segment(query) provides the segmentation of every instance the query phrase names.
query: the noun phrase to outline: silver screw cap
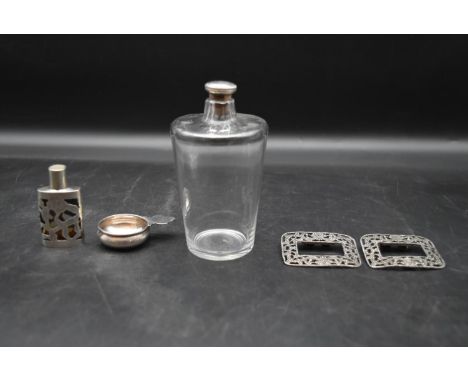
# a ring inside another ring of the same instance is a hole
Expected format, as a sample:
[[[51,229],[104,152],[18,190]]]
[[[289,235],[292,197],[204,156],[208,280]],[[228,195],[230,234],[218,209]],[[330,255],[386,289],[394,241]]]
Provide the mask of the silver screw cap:
[[[52,165],[48,168],[49,172],[49,178],[50,188],[58,190],[63,189],[67,187],[66,177],[65,172],[66,174],[66,166],[62,164],[56,164]]]
[[[231,82],[225,81],[210,81],[205,84],[205,90],[211,94],[222,95],[231,95],[235,93],[237,89],[237,85]]]

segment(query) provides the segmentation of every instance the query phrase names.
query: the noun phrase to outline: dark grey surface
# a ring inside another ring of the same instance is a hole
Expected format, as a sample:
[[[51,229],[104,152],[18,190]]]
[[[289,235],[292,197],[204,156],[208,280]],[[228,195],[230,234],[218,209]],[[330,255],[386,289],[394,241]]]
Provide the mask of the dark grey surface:
[[[168,165],[68,161],[69,183],[82,186],[86,243],[74,249],[49,249],[41,247],[36,202],[36,188],[47,183],[47,167],[50,161],[4,159],[0,160],[0,345],[260,345],[468,345],[468,203],[466,167],[457,167],[464,159],[451,163],[441,155],[441,163],[447,162],[447,168],[396,167],[310,166],[266,166],[255,249],[246,258],[226,263],[209,262],[190,255],[186,249],[173,169]],[[364,233],[399,233],[424,235],[434,242],[447,263],[446,269],[433,271],[399,271],[371,270],[365,263],[359,269],[311,269],[287,267],[281,261],[279,240],[282,233],[296,230],[340,231],[358,239]],[[95,232],[98,219],[117,212],[176,214],[177,221],[169,226],[154,230],[150,241],[139,249],[128,252],[114,252],[100,246]]]

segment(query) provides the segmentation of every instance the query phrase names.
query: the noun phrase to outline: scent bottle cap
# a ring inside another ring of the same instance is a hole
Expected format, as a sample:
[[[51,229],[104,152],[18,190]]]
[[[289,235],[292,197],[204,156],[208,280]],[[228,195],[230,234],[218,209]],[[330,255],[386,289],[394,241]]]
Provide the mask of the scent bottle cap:
[[[210,94],[210,96],[214,95],[225,96],[229,96],[235,93],[237,89],[237,88],[236,84],[226,81],[211,81],[207,83],[206,82],[205,87],[206,91]]]
[[[51,189],[55,189],[58,190],[63,189],[67,187],[66,176],[66,166],[62,164],[53,164],[55,165],[51,165],[48,169],[49,173],[49,184]]]

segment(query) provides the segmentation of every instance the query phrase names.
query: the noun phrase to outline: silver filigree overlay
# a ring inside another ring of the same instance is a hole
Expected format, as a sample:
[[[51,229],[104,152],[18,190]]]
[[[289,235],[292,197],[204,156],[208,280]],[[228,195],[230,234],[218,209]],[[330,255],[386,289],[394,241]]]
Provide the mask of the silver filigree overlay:
[[[83,238],[82,213],[80,198],[76,191],[65,193],[58,192],[50,195],[42,193],[39,198],[39,214],[41,225],[42,240],[44,245],[50,247],[66,247],[81,241]]]
[[[380,234],[368,234],[363,236],[360,240],[365,258],[369,266],[373,268],[422,268],[439,269],[445,267],[445,263],[432,241],[422,236],[410,235]],[[401,246],[412,246],[417,245],[421,247],[424,252],[425,256],[383,256],[380,247],[383,244]]]
[[[361,263],[357,246],[355,240],[350,236],[343,234],[327,232],[288,232],[283,234],[281,238],[282,254],[283,260],[286,265],[308,267],[359,267]],[[341,244],[343,249],[343,255],[322,255],[300,254],[298,250],[298,243],[336,244]]]

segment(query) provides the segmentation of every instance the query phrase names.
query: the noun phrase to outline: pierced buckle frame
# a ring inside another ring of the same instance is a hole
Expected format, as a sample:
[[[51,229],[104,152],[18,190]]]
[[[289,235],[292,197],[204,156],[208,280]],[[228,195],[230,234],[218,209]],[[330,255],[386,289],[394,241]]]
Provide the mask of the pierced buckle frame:
[[[360,241],[367,264],[372,268],[411,268],[434,269],[440,269],[445,267],[445,262],[436,248],[432,241],[424,237],[415,235],[379,234],[367,234],[361,237]],[[400,245],[404,246],[415,245],[419,245],[426,256],[383,256],[380,248],[380,244]]]
[[[344,234],[328,232],[307,232],[299,231],[297,232],[288,232],[283,234],[281,238],[282,255],[284,263],[289,266],[310,267],[350,267],[355,268],[360,266],[361,262],[356,242],[352,237]],[[306,243],[329,244],[341,244],[343,249],[343,255],[301,255],[298,251],[298,243]]]

